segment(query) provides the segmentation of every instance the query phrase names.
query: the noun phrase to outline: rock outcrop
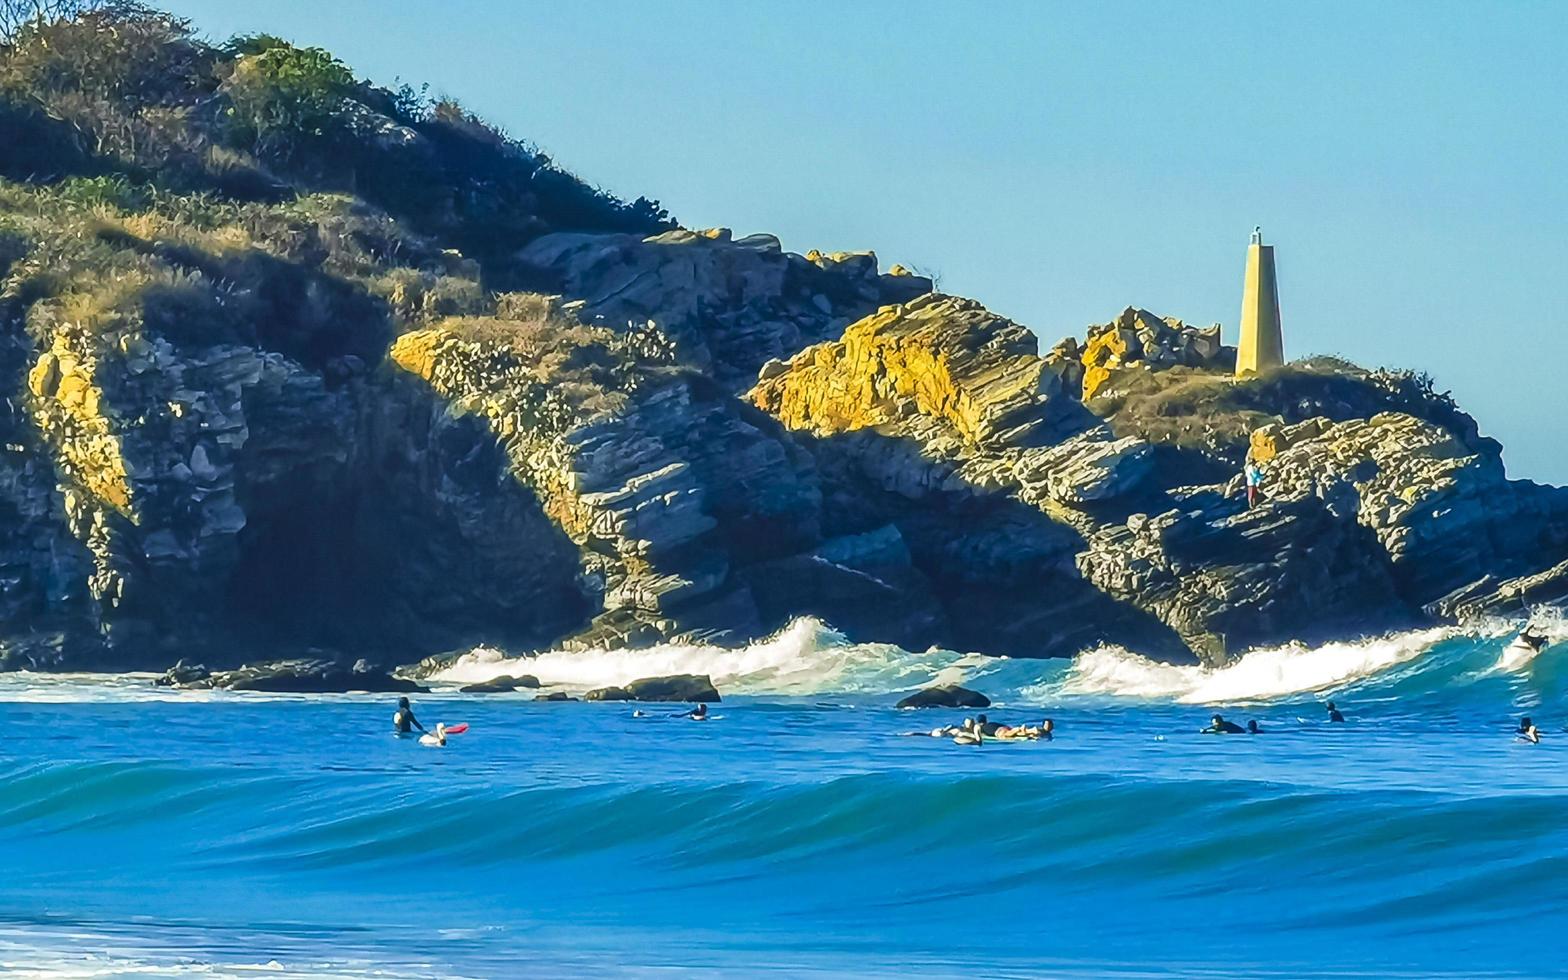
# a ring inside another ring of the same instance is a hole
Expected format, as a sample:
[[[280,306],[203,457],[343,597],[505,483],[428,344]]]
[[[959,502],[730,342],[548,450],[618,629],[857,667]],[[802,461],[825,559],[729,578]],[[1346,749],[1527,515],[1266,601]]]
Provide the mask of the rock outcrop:
[[[531,675],[524,675],[516,677],[509,675],[502,675],[492,679],[465,685],[459,688],[460,693],[512,693],[521,688],[536,689],[541,686],[538,678]]]
[[[901,270],[880,275],[874,253],[787,253],[774,236],[762,234],[735,239],[727,228],[698,231],[679,229],[651,236],[558,233],[541,237],[520,253],[521,262],[536,270],[545,287],[581,304],[577,314],[585,321],[618,329],[650,322],[674,341],[679,360],[712,376],[731,392],[745,389],[768,360],[789,357],[809,344],[836,336],[847,324],[886,304],[904,301],[931,291],[931,281]]]
[[[1507,576],[1536,573],[1568,552],[1563,523],[1568,492],[1505,480],[1496,452],[1439,410],[1444,425],[1408,414],[1387,412],[1338,422],[1317,417],[1290,427],[1273,421],[1243,440],[1267,466],[1266,505],[1249,512],[1238,481],[1183,486],[1169,479],[1186,448],[1115,433],[1076,406],[1071,388],[1053,383],[1063,347],[1042,359],[1012,325],[965,301],[930,296],[849,326],[842,341],[808,348],[781,370],[765,371],[749,397],[804,437],[826,479],[827,522],[838,503],[889,513],[943,602],[952,640],[992,652],[1069,653],[1095,642],[1117,642],[1168,658],[1219,663],[1255,645],[1353,634],[1420,623],[1451,593],[1480,590],[1476,568]],[[1137,350],[1161,352],[1145,371],[1221,358],[1211,345],[1186,346],[1197,333],[1132,312],[1122,318],[1147,330]],[[1282,384],[1275,379],[1240,383],[1237,388]]]
[[[375,669],[361,661],[351,666],[329,659],[289,659],[242,666],[234,670],[217,672],[176,685],[188,689],[223,689],[235,691],[278,693],[416,692],[425,690],[414,682]]]
[[[1086,399],[1099,395],[1118,370],[1128,368],[1156,370],[1177,365],[1225,371],[1234,370],[1235,349],[1222,345],[1220,324],[1204,328],[1192,327],[1175,318],[1160,318],[1145,310],[1128,307],[1116,320],[1089,328],[1086,341],[1080,349],[1070,337],[1053,352],[1061,356],[1076,354],[1082,365],[1081,396]]]
[[[624,686],[609,686],[590,690],[584,696],[584,700],[595,701],[678,702],[695,703],[716,703],[723,700],[708,675],[671,675],[635,680]]]
[[[981,693],[956,685],[939,685],[923,689],[900,700],[895,707],[899,709],[928,708],[938,707],[951,708],[985,708],[991,705],[990,699]]]

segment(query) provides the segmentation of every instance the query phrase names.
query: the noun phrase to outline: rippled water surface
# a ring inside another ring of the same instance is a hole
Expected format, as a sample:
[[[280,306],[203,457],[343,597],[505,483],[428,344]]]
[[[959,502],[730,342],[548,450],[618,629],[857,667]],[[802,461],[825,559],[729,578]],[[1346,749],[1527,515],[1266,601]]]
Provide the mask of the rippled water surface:
[[[144,679],[0,677],[0,870],[0,971],[69,977],[138,975],[393,976],[635,975],[681,968],[783,975],[1543,975],[1563,973],[1561,932],[1568,912],[1568,646],[1560,642],[1520,671],[1493,670],[1508,634],[1438,631],[1314,650],[1262,651],[1224,672],[1157,667],[1121,651],[1096,651],[1069,665],[852,646],[808,622],[769,642],[730,652],[681,648],[533,663],[546,682],[587,685],[682,668],[708,670],[730,695],[706,724],[669,717],[674,709],[593,703],[535,704],[524,695],[483,698],[438,692],[416,698],[421,720],[471,723],[441,751],[387,735],[393,698],[358,695],[290,698],[154,692]],[[1056,719],[1056,742],[969,747],[897,733],[959,718],[954,712],[895,712],[898,693],[934,679],[964,680],[998,698],[993,719]],[[1199,737],[1212,710],[1264,724],[1264,736]],[[439,683],[526,669],[481,651]],[[1546,736],[1541,746],[1514,742],[1508,732],[1520,712],[1533,714]],[[1326,695],[1347,712],[1346,725],[1322,724]]]

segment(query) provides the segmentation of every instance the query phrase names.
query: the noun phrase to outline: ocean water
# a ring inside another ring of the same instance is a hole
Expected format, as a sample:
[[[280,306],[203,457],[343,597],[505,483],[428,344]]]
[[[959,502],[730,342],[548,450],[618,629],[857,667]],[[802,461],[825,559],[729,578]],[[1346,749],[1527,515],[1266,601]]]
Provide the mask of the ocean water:
[[[1113,648],[1051,663],[852,644],[809,619],[745,649],[677,647],[512,659],[482,649],[463,659],[414,702],[421,721],[471,724],[439,751],[388,734],[394,698],[362,695],[293,697],[159,691],[144,677],[0,675],[0,974],[47,977],[363,977],[662,976],[702,970],[728,976],[1544,976],[1564,973],[1568,884],[1568,629],[1553,626],[1554,646],[1516,670],[1495,669],[1512,629],[1434,630],[1322,647],[1257,651],[1226,670],[1166,667]],[[710,672],[726,697],[704,724],[673,717],[676,707],[532,702],[529,695],[463,696],[457,683],[520,671],[572,689],[679,671]],[[993,696],[993,720],[1056,720],[1055,742],[969,746],[897,733],[958,720],[963,712],[893,710],[899,695],[935,680],[965,682]],[[1213,711],[1264,725],[1262,736],[1198,736]],[[1534,715],[1545,741],[1524,745],[1509,734],[1520,713]],[[1336,699],[1348,722],[1324,724],[1324,698]]]

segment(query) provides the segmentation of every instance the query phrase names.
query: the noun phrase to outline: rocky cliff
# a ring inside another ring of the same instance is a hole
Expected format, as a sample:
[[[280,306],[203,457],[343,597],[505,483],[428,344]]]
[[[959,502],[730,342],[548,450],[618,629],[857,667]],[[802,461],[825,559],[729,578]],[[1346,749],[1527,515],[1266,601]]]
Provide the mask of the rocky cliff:
[[[1568,491],[1505,479],[1498,446],[1422,377],[1317,359],[1237,382],[1218,332],[1133,308],[1044,353],[1032,331],[866,252],[790,254],[772,236],[678,229],[649,201],[627,205],[587,188],[452,105],[413,107],[360,82],[333,92],[335,109],[291,145],[228,128],[236,81],[297,50],[254,39],[215,51],[163,20],[147,63],[185,65],[175,83],[78,101],[95,61],[67,58],[73,44],[112,54],[128,35],[114,19],[64,22],[0,48],[0,298],[0,443],[0,666],[159,668],[191,654],[217,668],[264,654],[384,666],[482,642],[512,648],[751,638],[812,614],[861,639],[1054,657],[1107,641],[1175,661],[1220,662],[1253,645],[1339,636],[1550,601],[1568,592]],[[1264,503],[1249,511],[1235,475],[1249,453],[1267,469]]]

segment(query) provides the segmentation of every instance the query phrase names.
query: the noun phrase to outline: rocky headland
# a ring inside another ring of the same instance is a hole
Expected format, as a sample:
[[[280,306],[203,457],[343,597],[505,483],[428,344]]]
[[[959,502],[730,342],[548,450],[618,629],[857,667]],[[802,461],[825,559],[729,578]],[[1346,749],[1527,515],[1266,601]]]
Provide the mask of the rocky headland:
[[[770,236],[679,228],[651,201],[623,202],[594,190],[450,103],[422,104],[327,70],[321,93],[288,89],[286,66],[331,57],[257,37],[211,48],[175,19],[130,11],[29,28],[0,46],[0,529],[0,666],[45,669],[160,669],[186,656],[220,669],[219,683],[308,689],[321,674],[364,685],[393,666],[483,643],[514,649],[753,639],[810,614],[859,639],[1047,658],[1110,642],[1170,661],[1220,663],[1255,645],[1352,636],[1568,598],[1568,490],[1506,479],[1498,445],[1424,377],[1314,358],[1238,382],[1219,332],[1134,308],[1044,350],[1036,333],[866,252],[792,254]],[[1265,501],[1249,511],[1236,474],[1249,451],[1266,466]],[[312,118],[291,131],[235,123],[258,98],[287,110],[257,120]],[[221,669],[286,653],[291,662],[223,678]]]

